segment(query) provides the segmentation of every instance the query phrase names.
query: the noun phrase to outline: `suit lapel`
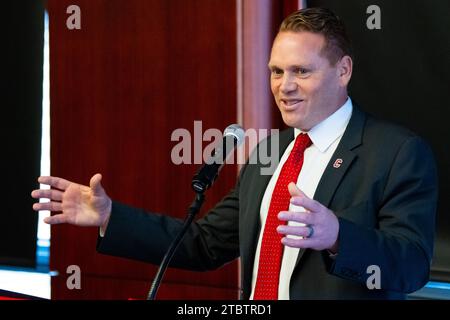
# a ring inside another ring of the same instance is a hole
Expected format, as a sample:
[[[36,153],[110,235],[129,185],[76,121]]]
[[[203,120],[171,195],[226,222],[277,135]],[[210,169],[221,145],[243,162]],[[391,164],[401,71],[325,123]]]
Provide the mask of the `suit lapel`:
[[[321,178],[315,193],[314,195],[314,199],[327,207],[329,206],[333,196],[337,189],[341,180],[357,156],[352,150],[361,144],[366,115],[355,106],[354,105],[352,116],[341,140],[336,150],[326,168]]]
[[[314,199],[323,205],[328,207],[333,196],[339,184],[346,172],[353,162],[356,156],[352,151],[343,149],[345,150],[336,150],[326,168],[321,178],[315,193],[314,195]]]
[[[366,117],[364,113],[355,106],[353,108],[352,116],[346,129],[336,150],[326,168],[320,180],[314,195],[314,199],[328,208],[338,187],[345,174],[355,160],[357,155],[352,150],[361,144],[364,126]],[[300,250],[296,262],[296,267],[302,257],[306,250]]]

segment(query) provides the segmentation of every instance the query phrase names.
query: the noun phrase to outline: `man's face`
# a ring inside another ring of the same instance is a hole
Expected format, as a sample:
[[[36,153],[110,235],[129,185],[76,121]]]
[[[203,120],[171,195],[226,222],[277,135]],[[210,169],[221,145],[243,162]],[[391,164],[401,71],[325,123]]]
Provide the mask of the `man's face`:
[[[288,126],[297,128],[307,131],[336,111],[347,100],[347,85],[349,78],[342,77],[342,73],[346,71],[341,67],[341,61],[332,66],[322,51],[325,45],[325,39],[323,35],[307,32],[279,32],[273,44],[269,66],[271,73],[271,89],[284,121]],[[350,76],[351,74],[351,60],[350,62]]]

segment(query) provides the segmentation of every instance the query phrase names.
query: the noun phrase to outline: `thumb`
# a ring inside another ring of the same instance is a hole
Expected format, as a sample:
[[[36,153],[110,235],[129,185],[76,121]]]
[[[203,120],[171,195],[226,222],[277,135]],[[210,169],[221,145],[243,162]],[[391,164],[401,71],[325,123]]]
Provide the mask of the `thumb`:
[[[102,176],[101,174],[97,173],[90,179],[90,187],[92,190],[94,195],[98,196],[103,195],[104,191],[104,190],[101,184]]]
[[[294,182],[290,182],[288,186],[289,194],[290,192],[291,197],[307,197],[305,193],[299,189],[295,183]]]

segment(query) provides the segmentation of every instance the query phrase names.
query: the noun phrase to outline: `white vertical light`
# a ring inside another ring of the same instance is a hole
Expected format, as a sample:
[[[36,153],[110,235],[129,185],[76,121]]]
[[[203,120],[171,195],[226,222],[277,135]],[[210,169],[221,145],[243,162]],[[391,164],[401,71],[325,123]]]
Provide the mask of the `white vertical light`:
[[[40,175],[45,176],[50,175],[50,100],[49,93],[50,95],[49,68],[49,21],[47,12],[45,12],[44,41],[44,53],[43,76],[43,90],[42,113],[42,121],[41,162]],[[38,232],[38,246],[47,247],[50,245],[50,226],[43,222],[44,218],[50,215],[50,211],[39,211]],[[40,188],[48,188],[47,186],[41,185]]]

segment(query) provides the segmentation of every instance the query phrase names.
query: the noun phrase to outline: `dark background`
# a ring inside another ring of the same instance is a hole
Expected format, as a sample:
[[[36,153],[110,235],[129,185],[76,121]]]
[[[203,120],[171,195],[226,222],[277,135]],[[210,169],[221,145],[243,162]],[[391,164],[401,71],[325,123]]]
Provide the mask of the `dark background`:
[[[0,39],[2,55],[1,69],[0,104],[1,123],[0,128],[1,144],[0,167],[2,171],[1,177],[2,205],[0,212],[0,264],[28,267],[35,267],[36,255],[37,215],[32,209],[33,200],[30,195],[31,191],[36,187],[36,180],[40,172],[40,163],[42,99],[43,53],[44,8],[42,1],[27,0],[28,1],[7,1],[2,4],[1,35]]]

